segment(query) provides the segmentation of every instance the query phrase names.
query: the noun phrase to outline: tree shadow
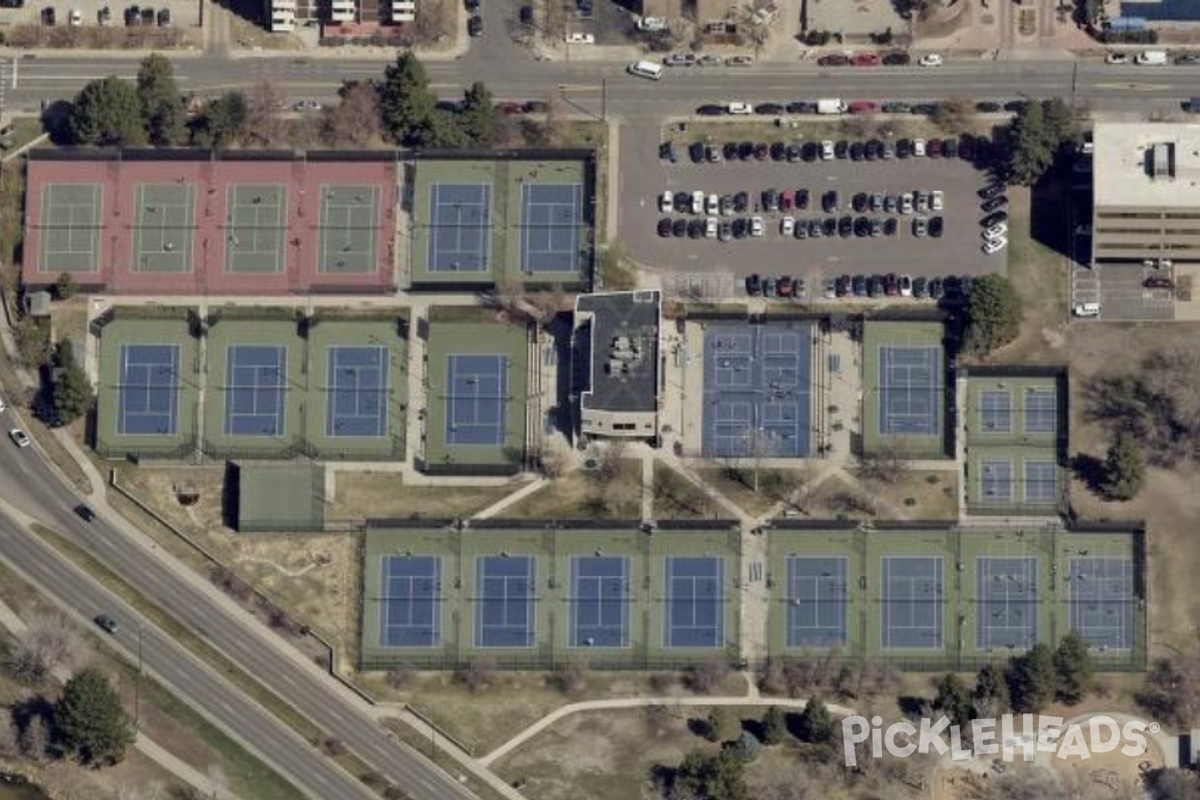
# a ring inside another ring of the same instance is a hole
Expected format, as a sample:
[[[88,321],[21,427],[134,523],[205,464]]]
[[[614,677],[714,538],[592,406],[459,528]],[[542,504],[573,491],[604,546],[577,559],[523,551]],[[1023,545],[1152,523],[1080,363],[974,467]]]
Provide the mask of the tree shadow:
[[[687,729],[694,735],[701,738],[706,738],[709,734],[709,725],[706,719],[697,717],[687,719]]]
[[[741,726],[744,731],[749,733],[761,742],[765,740],[765,726],[761,720],[752,718],[751,719],[741,719]]]
[[[901,713],[907,718],[911,720],[919,719],[924,716],[928,708],[926,699],[918,696],[908,695],[902,695],[897,698],[897,706]]]
[[[60,99],[51,102],[43,107],[40,120],[44,131],[48,134],[53,143],[60,146],[71,145],[75,143],[70,127],[70,117],[74,107],[73,103]]]
[[[1103,497],[1105,493],[1104,487],[1107,480],[1107,469],[1104,461],[1092,455],[1084,453],[1078,453],[1071,459],[1070,466],[1072,471],[1077,478],[1084,482],[1091,492]]]

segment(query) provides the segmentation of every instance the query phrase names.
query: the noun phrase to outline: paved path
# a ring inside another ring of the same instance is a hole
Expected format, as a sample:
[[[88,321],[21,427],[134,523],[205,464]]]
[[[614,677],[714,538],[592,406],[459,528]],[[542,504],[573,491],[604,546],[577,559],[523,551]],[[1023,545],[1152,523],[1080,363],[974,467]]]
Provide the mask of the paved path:
[[[215,785],[209,778],[149,738],[140,731],[134,744],[135,748],[172,775],[199,791],[206,797],[219,797],[223,800],[237,800],[237,797],[227,790],[220,794],[223,787]],[[26,624],[10,606],[0,600],[0,626],[6,629],[16,638],[23,639],[28,631]],[[52,674],[59,683],[65,684],[71,675],[63,668],[56,668]]]
[[[630,709],[659,705],[670,707],[751,706],[791,708],[803,708],[809,699],[771,698],[744,696],[734,696],[710,697],[706,696],[674,697],[658,697],[626,698],[578,702],[562,706],[536,722],[494,750],[479,759],[479,763],[489,766],[555,723],[568,716],[581,712]],[[837,716],[847,716],[857,713],[854,709],[834,704],[826,704],[830,713]]]

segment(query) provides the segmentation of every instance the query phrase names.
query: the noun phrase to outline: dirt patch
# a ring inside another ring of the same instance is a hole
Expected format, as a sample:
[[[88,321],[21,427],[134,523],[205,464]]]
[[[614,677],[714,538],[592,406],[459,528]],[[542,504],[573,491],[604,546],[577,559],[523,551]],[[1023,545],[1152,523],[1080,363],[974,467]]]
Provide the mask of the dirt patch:
[[[357,598],[359,582],[358,536],[350,534],[299,536],[291,535],[241,535],[224,525],[222,510],[224,468],[157,468],[121,466],[120,484],[258,589],[299,620],[339,643],[343,654],[357,651]],[[209,578],[210,564],[177,538],[156,527],[146,529],[173,552],[185,551],[187,563]],[[175,488],[185,484],[200,495],[197,503],[186,507],[176,500]]]
[[[1077,476],[1071,480],[1071,503],[1076,512],[1083,518],[1145,520],[1148,528],[1147,576],[1149,631],[1152,655],[1170,647],[1187,646],[1195,642],[1195,620],[1200,618],[1200,597],[1194,590],[1195,575],[1200,574],[1200,548],[1195,547],[1193,531],[1200,525],[1200,496],[1194,491],[1200,472],[1195,465],[1186,464],[1172,470],[1149,468],[1144,489],[1136,500],[1124,503],[1107,502],[1094,495]],[[1085,416],[1084,387],[1088,378],[1123,365],[1134,366],[1153,350],[1194,346],[1200,336],[1200,325],[1182,323],[1163,325],[1077,325],[1070,328],[1067,351],[1071,356],[1071,398],[1070,402],[1071,456],[1082,453],[1102,460],[1111,441],[1106,430]],[[1119,354],[1119,362],[1114,363],[1114,354]]]
[[[693,484],[676,471],[661,462],[656,462],[654,469],[654,491],[653,514],[655,519],[691,519],[720,518],[723,514],[723,508],[709,496],[703,487]]]
[[[514,518],[556,519],[600,518],[609,519],[641,519],[642,469],[641,461],[636,459],[621,459],[616,475],[610,480],[604,479],[598,472],[576,471],[557,479],[505,510],[503,516]]]
[[[471,516],[519,489],[520,485],[450,487],[440,486],[406,486],[400,474],[385,472],[353,472],[337,471],[334,502],[327,507],[327,518],[332,521],[360,520],[366,518],[455,518]]]
[[[58,301],[51,304],[51,313],[52,329],[54,340],[60,342],[68,338],[73,342],[83,346],[87,331],[88,298],[84,296],[77,296],[67,301]]]
[[[878,513],[879,518],[891,518],[903,513],[901,518],[927,520],[957,519],[958,472],[954,471],[927,471],[913,470],[903,472],[894,484],[884,484],[877,487],[880,495],[887,502],[879,504]]]
[[[754,468],[731,470],[725,467],[714,466],[695,469],[696,473],[707,483],[750,516],[762,516],[793,492],[800,489],[809,476],[809,471],[802,469],[759,468],[757,479],[758,491],[755,491]]]

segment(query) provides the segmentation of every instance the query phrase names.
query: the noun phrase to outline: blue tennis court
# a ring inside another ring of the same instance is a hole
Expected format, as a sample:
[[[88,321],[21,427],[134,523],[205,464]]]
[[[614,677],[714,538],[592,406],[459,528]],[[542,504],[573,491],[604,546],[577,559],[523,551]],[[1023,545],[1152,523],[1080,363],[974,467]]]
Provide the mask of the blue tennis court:
[[[943,392],[941,363],[942,349],[938,347],[884,346],[879,348],[879,373],[878,377],[880,412],[880,435],[937,435],[940,431],[940,405]]]
[[[1027,650],[1037,642],[1037,557],[976,557],[976,648],[981,651],[1001,649],[1010,650]]]
[[[522,189],[522,219],[520,249],[521,267],[524,272],[577,272],[583,261],[580,245],[580,234],[583,224],[583,207],[584,188],[582,184],[523,184]]]
[[[847,581],[847,559],[843,557],[819,557],[787,556],[787,646],[791,648],[814,647],[840,647],[846,643]]]
[[[441,642],[440,599],[440,558],[435,556],[386,555],[382,557],[380,644],[385,647],[402,647],[427,648],[439,646]]]
[[[980,426],[984,432],[1012,432],[1012,415],[1011,394],[1007,391],[985,390],[980,394]]]
[[[535,645],[534,592],[534,558],[530,556],[478,556],[476,563],[476,582],[478,595],[475,599],[475,646],[481,648],[527,648]]]
[[[490,266],[490,236],[491,184],[466,184],[436,183],[430,186],[429,206],[431,219],[428,252],[428,270],[435,272],[486,272]]]
[[[502,445],[506,439],[505,421],[509,399],[507,382],[508,358],[501,354],[448,355],[447,389],[444,399],[447,406],[445,436],[448,445]]]
[[[1007,504],[1013,501],[1013,464],[1011,458],[985,458],[980,461],[980,495],[982,504]]]
[[[1133,644],[1134,616],[1136,600],[1134,590],[1133,563],[1129,558],[1081,556],[1069,559],[1069,605],[1071,630],[1082,635],[1092,647],[1102,650],[1129,650]]]
[[[1058,480],[1059,469],[1055,461],[1044,461],[1026,460],[1024,464],[1024,502],[1028,504],[1048,505],[1057,503],[1059,497]]]
[[[882,648],[887,649],[941,649],[943,645],[942,609],[943,605],[943,561],[941,557],[916,556],[882,556]]]
[[[1028,388],[1025,393],[1025,433],[1052,433],[1057,430],[1058,420],[1058,411],[1057,392],[1052,389],[1040,389]]]
[[[180,346],[173,344],[154,345],[146,344],[123,344],[121,348],[120,373],[118,387],[119,405],[117,431],[119,435],[175,435],[178,431],[178,409]]]
[[[287,350],[285,346],[265,345],[229,345],[227,350],[224,435],[251,436],[282,436],[285,429],[287,374]]]
[[[570,647],[625,648],[629,646],[629,608],[630,604],[629,559],[623,556],[574,556],[571,560],[571,612]]]
[[[665,560],[667,595],[667,616],[665,628],[665,648],[718,648],[724,646],[724,606],[723,587],[724,561],[718,557],[680,557],[668,556]]]
[[[390,351],[384,346],[329,346],[328,351],[328,398],[326,420],[326,435],[330,437],[381,437],[387,434],[388,367]]]
[[[809,455],[811,436],[811,385],[812,325],[792,326],[743,325],[708,326],[704,335],[704,399],[702,451],[706,457],[737,457],[750,456],[803,457]]]

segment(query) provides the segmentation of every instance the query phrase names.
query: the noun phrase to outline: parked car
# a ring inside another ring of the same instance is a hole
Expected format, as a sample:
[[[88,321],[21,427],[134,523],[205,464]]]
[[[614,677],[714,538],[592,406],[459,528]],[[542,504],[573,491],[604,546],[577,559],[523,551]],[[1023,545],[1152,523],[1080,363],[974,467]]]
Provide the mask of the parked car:
[[[481,36],[483,32],[483,22],[481,16],[472,16],[468,21],[467,29],[469,36],[474,37]]]
[[[775,116],[785,113],[785,106],[777,103],[761,103],[754,107],[754,113],[761,115]]]
[[[695,65],[697,61],[697,57],[693,54],[689,53],[679,53],[666,56],[663,60],[664,65],[672,67],[689,67]]]
[[[993,101],[980,101],[975,104],[976,111],[982,113],[999,113],[1002,109],[1001,104]]]
[[[985,240],[981,248],[985,254],[991,255],[997,253],[1007,245],[1007,239],[1003,237]]]
[[[926,141],[922,138],[914,138],[912,141],[912,155],[915,157],[924,157],[926,154]]]
[[[918,65],[924,67],[937,67],[943,65],[943,57],[939,54],[931,53],[925,55],[918,60]]]
[[[31,445],[31,441],[26,433],[21,428],[14,428],[9,430],[9,436],[13,443],[19,448],[27,448]]]
[[[836,211],[839,205],[839,196],[837,190],[827,190],[822,197],[822,208],[825,213],[832,213]]]
[[[864,101],[860,100],[849,103],[847,109],[850,114],[856,114],[860,115],[869,114],[875,114],[880,112],[880,107],[878,103],[871,101]]]
[[[750,235],[753,237],[760,237],[764,235],[764,222],[762,216],[753,216],[750,221]]]
[[[705,238],[716,238],[718,233],[718,220],[714,217],[708,217],[705,221]]]
[[[657,232],[660,237],[669,237],[672,233],[672,220],[668,218],[661,218],[657,225]]]
[[[783,216],[780,221],[780,233],[784,236],[794,236],[795,230],[795,218],[791,216]]]
[[[872,53],[860,53],[851,57],[851,63],[857,67],[864,67],[877,66],[881,64],[881,58],[878,54]]]
[[[908,53],[901,51],[894,51],[884,54],[882,60],[883,64],[890,66],[905,66],[911,64],[911,58]]]
[[[944,286],[943,279],[939,277],[930,278],[928,289],[929,297],[936,300],[941,299],[944,295]]]
[[[985,217],[981,220],[981,225],[986,228],[991,227],[999,223],[1006,222],[1008,218],[1007,212],[1002,211],[997,211]]]
[[[761,280],[759,274],[753,273],[746,277],[746,291],[748,295],[756,296],[760,294],[761,290]]]
[[[928,227],[927,222],[923,217],[916,217],[912,223],[912,232],[915,237],[922,237],[926,236]]]
[[[921,299],[928,297],[928,280],[923,277],[919,276],[912,279],[912,295],[914,298]]]
[[[1174,283],[1172,279],[1164,276],[1148,276],[1143,282],[1144,288],[1157,289],[1174,289]]]
[[[982,231],[982,236],[987,239],[994,239],[1006,236],[1008,229],[1006,223],[1002,222],[989,226]]]
[[[931,237],[936,238],[940,238],[944,231],[944,220],[942,216],[934,216],[929,221],[928,232]]]
[[[899,276],[898,281],[899,295],[905,297],[913,297],[913,278],[906,274]]]
[[[1000,195],[984,201],[981,205],[981,210],[986,213],[991,213],[1007,206],[1008,201],[1006,195]]]
[[[831,54],[820,57],[818,60],[818,66],[846,66],[851,64],[851,60],[848,56],[840,54]]]
[[[1122,52],[1109,52],[1105,58],[1105,64],[1122,65],[1129,63],[1129,58],[1127,54]]]

